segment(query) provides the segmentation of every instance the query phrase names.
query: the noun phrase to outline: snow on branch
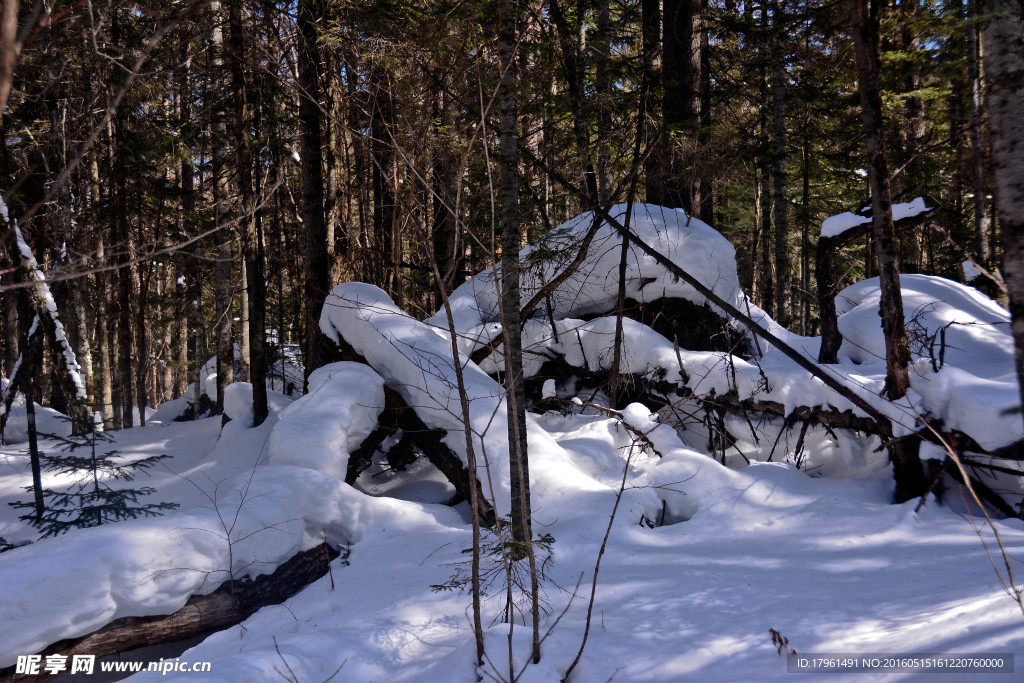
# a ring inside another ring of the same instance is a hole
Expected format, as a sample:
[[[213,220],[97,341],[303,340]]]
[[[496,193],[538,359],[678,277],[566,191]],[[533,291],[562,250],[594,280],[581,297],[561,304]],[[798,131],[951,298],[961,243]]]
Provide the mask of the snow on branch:
[[[69,392],[74,401],[83,402],[87,400],[87,391],[76,356],[67,338],[63,324],[59,318],[57,305],[47,284],[45,276],[17,224],[15,219],[10,218],[8,208],[0,196],[0,213],[4,220],[4,226],[13,233],[14,247],[11,251],[12,261],[24,270],[33,307],[39,317],[52,323],[46,331],[51,334],[56,346],[62,353],[67,378],[73,391]]]

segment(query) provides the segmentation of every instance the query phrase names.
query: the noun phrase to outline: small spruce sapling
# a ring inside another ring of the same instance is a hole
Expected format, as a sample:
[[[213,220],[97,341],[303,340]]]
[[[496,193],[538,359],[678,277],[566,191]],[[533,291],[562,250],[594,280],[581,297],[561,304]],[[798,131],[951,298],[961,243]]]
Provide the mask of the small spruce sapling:
[[[57,441],[62,454],[58,455],[41,454],[41,465],[44,470],[61,475],[70,475],[77,478],[66,491],[43,490],[45,510],[42,516],[37,518],[34,502],[15,501],[9,504],[15,508],[31,509],[32,513],[19,517],[42,531],[42,538],[60,535],[70,530],[141,517],[157,516],[180,507],[177,503],[139,503],[139,497],[151,495],[156,489],[146,486],[138,488],[113,488],[109,482],[119,480],[131,483],[139,472],[145,472],[170,455],[157,455],[126,463],[118,462],[116,450],[98,455],[96,448],[97,441],[112,442],[110,437],[92,430],[89,434],[66,437],[47,435]],[[84,448],[89,450],[88,455],[79,455],[74,452]],[[24,490],[34,494],[35,486],[27,486]]]

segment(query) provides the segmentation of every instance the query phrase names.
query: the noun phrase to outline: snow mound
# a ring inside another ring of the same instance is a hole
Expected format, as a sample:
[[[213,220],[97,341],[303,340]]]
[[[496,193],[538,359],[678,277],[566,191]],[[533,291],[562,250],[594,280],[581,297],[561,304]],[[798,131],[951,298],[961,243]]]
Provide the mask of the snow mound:
[[[383,379],[367,366],[355,363],[341,362],[322,367],[311,374],[309,380],[309,392],[286,409],[271,434],[269,444],[271,463],[296,465],[327,473],[341,480],[345,480],[349,455],[371,432],[384,405]]]
[[[41,435],[52,435],[65,437],[71,435],[71,423],[69,417],[51,408],[34,404],[37,433]],[[20,443],[28,441],[28,425],[24,395],[19,392],[12,404],[10,414],[4,428],[3,439],[5,443]]]
[[[81,636],[121,617],[169,614],[181,608],[191,595],[211,592],[228,579],[269,573],[295,554],[325,541],[353,543],[361,539],[366,527],[386,521],[397,530],[429,518],[432,523],[458,523],[456,512],[407,502],[369,497],[343,482],[349,446],[363,441],[383,403],[382,382],[367,368],[350,363],[329,366],[314,374],[313,393],[284,409],[290,399],[272,393],[268,420],[255,430],[242,423],[246,397],[251,401],[251,386],[241,383],[229,385],[228,406],[236,418],[226,426],[211,459],[228,456],[241,448],[250,455],[270,440],[271,460],[260,459],[228,482],[204,480],[200,468],[193,470],[192,483],[202,491],[209,504],[161,516],[84,529],[0,554],[0,614],[0,668],[11,665],[19,654],[33,653],[56,641]],[[332,442],[317,444],[318,450],[303,450],[330,431]]]
[[[643,240],[693,275],[728,302],[739,305],[742,301],[737,274],[734,246],[710,226],[680,209],[670,209],[650,204],[633,204],[628,227]],[[601,220],[582,266],[550,295],[554,318],[575,318],[613,310],[617,290],[619,261],[621,256],[621,238],[613,227]],[[539,242],[523,249],[519,254],[524,268],[521,284],[522,300],[524,304],[563,271],[575,257],[581,242],[594,225],[595,213],[586,212],[557,227]],[[484,344],[498,333],[499,286],[494,269],[487,269],[455,290],[450,298],[456,331]],[[630,246],[627,257],[626,296],[639,302],[649,302],[666,297],[682,298],[699,305],[707,303],[705,298],[637,248]],[[617,204],[608,213],[617,220],[625,224],[628,204]],[[444,310],[426,321],[443,330],[448,327]],[[473,350],[473,342],[459,339],[465,353]]]
[[[977,290],[943,278],[923,275],[900,275],[906,321],[914,364],[911,374],[911,388],[922,397],[921,410],[943,419],[947,428],[962,431],[986,448],[995,449],[1024,437],[1020,416],[1011,410],[1020,404],[1009,312]],[[884,338],[879,322],[880,283],[877,277],[851,285],[836,297],[839,328],[845,339],[839,353],[868,368],[884,361]]]
[[[374,367],[428,426],[448,431],[444,442],[464,463],[468,463],[462,413],[450,343],[430,325],[416,320],[396,306],[382,289],[363,283],[346,283],[335,288],[325,302],[320,321],[321,330],[336,342],[343,339]],[[504,393],[501,387],[475,364],[460,354],[470,414],[469,420],[480,479],[485,493],[502,516],[511,511],[508,431]],[[530,472],[532,493],[539,506],[548,501],[554,505],[567,490],[607,490],[586,476],[568,454],[528,415],[527,424],[531,450]]]

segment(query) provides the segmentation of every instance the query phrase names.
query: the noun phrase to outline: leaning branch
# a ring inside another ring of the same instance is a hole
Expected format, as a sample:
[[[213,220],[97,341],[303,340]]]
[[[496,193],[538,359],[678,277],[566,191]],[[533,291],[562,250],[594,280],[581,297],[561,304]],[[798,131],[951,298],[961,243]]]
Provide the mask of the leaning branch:
[[[59,319],[57,306],[45,278],[16,221],[10,218],[5,203],[0,198],[0,240],[8,245],[9,256],[16,269],[20,271],[22,280],[26,283],[28,297],[42,331],[50,342],[55,354],[58,367],[64,370],[55,373],[60,386],[69,400],[73,433],[78,434],[87,433],[91,428],[91,420],[87,403],[88,398],[85,383],[75,354],[67,338],[63,324]]]

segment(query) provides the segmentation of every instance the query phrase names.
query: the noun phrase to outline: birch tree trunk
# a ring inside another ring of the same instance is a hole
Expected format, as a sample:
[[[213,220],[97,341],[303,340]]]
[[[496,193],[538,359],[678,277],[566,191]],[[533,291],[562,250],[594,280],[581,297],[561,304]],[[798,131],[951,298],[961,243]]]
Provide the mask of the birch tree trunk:
[[[992,141],[992,153],[999,226],[1002,238],[1004,275],[1009,296],[1009,306],[1012,318],[1012,329],[1016,345],[1016,361],[1022,401],[1024,406],[1024,39],[1021,28],[1022,8],[1018,0],[986,0],[983,4],[983,14],[988,17],[982,27],[982,46],[985,57],[984,70],[984,84]]]

